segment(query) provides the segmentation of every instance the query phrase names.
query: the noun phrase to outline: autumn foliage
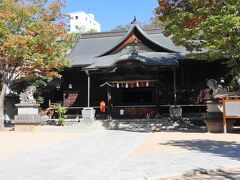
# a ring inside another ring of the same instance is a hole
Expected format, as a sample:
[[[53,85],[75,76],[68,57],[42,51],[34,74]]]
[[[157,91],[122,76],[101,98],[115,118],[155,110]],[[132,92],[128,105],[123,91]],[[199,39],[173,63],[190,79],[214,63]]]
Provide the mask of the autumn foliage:
[[[225,58],[229,60],[236,65],[240,67],[240,53],[239,49],[240,45],[240,0],[158,0],[159,6],[156,10],[156,13],[159,21],[167,22],[166,23],[164,35],[171,36],[176,45],[181,45],[186,47],[190,51],[199,51],[203,50],[206,51],[210,58],[218,59],[219,58]]]
[[[69,65],[69,61],[65,57],[68,50],[74,43],[74,35],[66,33],[66,29],[65,20],[66,16],[60,11],[64,6],[64,2],[60,0],[53,0],[49,2],[46,0],[1,0],[0,3],[0,75],[2,79],[2,93],[0,99],[0,111],[2,110],[5,93],[7,88],[14,80],[28,76],[40,75],[45,76],[59,76],[58,71]],[[3,112],[0,112],[0,116],[2,116]]]

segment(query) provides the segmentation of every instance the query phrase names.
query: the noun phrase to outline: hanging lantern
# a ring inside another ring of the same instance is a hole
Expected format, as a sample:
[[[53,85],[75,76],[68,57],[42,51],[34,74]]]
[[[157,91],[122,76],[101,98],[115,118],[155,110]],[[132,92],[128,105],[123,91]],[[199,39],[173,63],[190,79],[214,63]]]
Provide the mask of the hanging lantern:
[[[136,87],[139,87],[139,82],[137,80]]]
[[[116,87],[119,88],[119,83],[118,84],[117,82]]]
[[[146,87],[149,87],[149,82],[147,80],[146,85]]]
[[[128,84],[127,82],[125,87],[128,88]]]

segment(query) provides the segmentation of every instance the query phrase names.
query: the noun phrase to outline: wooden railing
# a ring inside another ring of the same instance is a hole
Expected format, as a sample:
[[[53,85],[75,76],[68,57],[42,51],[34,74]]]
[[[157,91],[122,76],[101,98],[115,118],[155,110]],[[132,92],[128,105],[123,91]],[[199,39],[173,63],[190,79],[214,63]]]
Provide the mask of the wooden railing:
[[[130,105],[126,106],[113,106],[112,111],[112,117],[118,119],[137,119],[139,118],[144,119],[148,119],[153,118],[157,115],[156,105]],[[206,111],[206,106],[204,105],[180,105],[182,108],[183,116],[186,114],[191,114],[191,116],[194,116],[194,114],[198,114],[205,113]],[[68,108],[68,113],[67,111],[68,116],[73,118],[78,117],[76,116],[81,117],[81,110],[85,107],[66,107],[67,110]],[[159,108],[159,112],[161,116],[169,116],[169,107],[172,105],[160,105]],[[103,118],[107,116],[107,112],[103,113],[100,112],[99,106],[96,106],[92,108],[94,108],[96,112],[96,117],[99,118],[97,117]],[[48,108],[52,110],[52,107]]]
[[[153,118],[156,114],[156,106],[154,105],[139,105],[135,106],[114,106],[112,115],[114,119],[115,118],[127,118],[131,119],[136,118],[142,118],[146,119]]]
[[[113,109],[112,117],[115,118],[120,118],[124,119],[127,118],[131,119],[136,118],[140,118],[147,119],[156,117],[157,111],[156,105],[132,105],[130,106],[114,106]],[[197,113],[197,114],[201,113],[205,113],[207,108],[206,105],[178,105],[182,107],[183,117],[187,112],[187,114],[192,113],[192,114]],[[159,112],[161,116],[169,116],[169,107],[172,105],[160,105],[159,108]]]

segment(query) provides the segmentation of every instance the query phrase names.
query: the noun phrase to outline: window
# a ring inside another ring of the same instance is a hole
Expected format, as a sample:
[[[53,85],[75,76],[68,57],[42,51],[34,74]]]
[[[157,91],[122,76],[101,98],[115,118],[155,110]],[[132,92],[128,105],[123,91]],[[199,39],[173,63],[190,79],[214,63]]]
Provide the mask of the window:
[[[76,21],[78,18],[78,16],[75,16]]]

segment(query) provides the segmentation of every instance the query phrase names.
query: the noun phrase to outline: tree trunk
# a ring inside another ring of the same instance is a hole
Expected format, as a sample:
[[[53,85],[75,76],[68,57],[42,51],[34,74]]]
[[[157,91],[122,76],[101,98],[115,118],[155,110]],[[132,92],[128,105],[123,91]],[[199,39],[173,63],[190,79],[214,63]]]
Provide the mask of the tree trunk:
[[[3,81],[1,94],[0,95],[0,129],[4,128],[4,106],[5,96],[7,88],[7,84]]]

